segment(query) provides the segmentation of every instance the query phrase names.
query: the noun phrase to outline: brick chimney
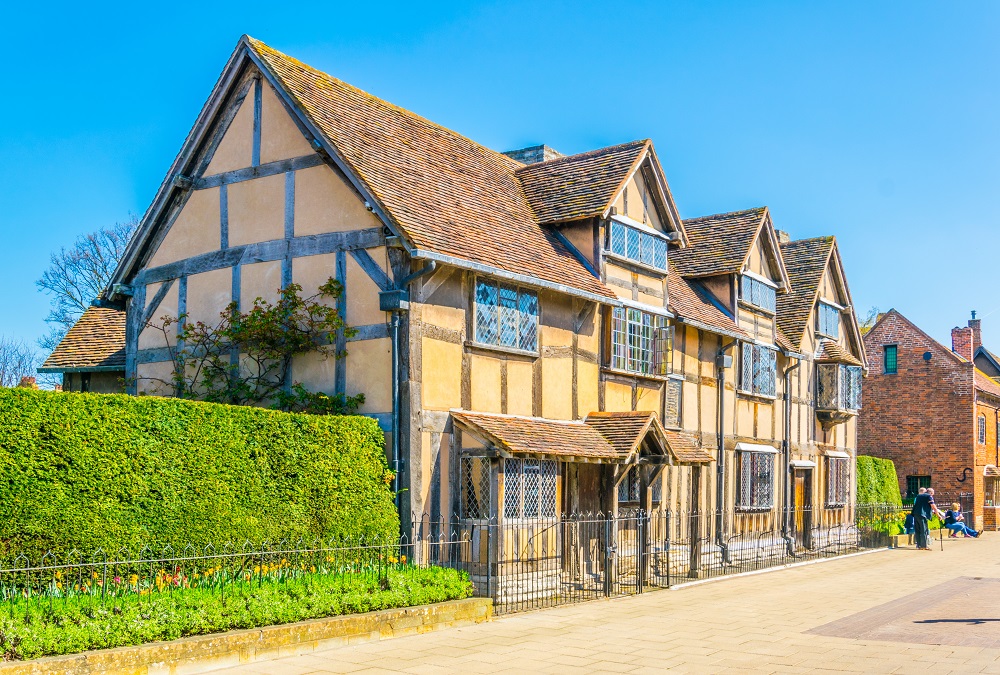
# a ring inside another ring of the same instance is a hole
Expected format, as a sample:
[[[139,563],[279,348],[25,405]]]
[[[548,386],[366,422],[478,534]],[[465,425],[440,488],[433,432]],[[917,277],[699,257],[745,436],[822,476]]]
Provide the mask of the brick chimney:
[[[552,148],[543,144],[515,150],[507,151],[501,153],[524,164],[532,164],[559,158],[565,156]]]
[[[969,327],[956,327],[951,330],[952,342],[952,351],[967,360],[971,362],[973,358],[973,329]]]
[[[976,318],[976,311],[971,311],[971,318],[968,323],[968,327],[972,330],[972,348],[973,354],[982,346],[981,327],[981,320]]]

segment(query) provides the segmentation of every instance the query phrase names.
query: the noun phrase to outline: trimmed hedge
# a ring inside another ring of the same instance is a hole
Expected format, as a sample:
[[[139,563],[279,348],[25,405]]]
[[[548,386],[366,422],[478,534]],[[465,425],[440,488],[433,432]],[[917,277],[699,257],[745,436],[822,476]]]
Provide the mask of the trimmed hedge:
[[[112,556],[123,546],[137,554],[143,546],[220,544],[322,538],[394,540],[399,530],[384,451],[384,435],[373,419],[354,416],[314,416],[164,398],[1,389],[0,394],[0,558],[24,553],[35,559],[49,549],[62,556],[74,549],[88,555],[99,547]]]
[[[862,504],[887,504],[902,505],[901,494],[894,464],[892,460],[860,455],[857,458],[857,503]]]

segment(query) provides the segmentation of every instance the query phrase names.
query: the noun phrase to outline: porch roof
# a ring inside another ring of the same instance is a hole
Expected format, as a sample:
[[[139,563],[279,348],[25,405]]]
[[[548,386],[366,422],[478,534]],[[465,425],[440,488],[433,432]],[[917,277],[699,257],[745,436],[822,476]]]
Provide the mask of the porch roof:
[[[596,429],[579,421],[565,421],[489,413],[483,413],[452,410],[451,415],[458,424],[485,442],[491,445],[504,456],[533,455],[601,462],[623,462],[627,455],[611,445]]]

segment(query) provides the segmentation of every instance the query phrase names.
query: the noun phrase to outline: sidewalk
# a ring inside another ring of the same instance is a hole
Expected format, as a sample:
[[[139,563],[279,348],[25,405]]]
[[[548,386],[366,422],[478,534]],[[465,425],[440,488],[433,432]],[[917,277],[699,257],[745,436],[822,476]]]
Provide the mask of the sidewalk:
[[[274,674],[406,672],[410,673],[595,672],[800,673],[1000,673],[1000,533],[987,533],[977,540],[951,540],[929,552],[903,548],[609,601],[598,601],[504,617],[487,624],[285,658],[214,672]]]

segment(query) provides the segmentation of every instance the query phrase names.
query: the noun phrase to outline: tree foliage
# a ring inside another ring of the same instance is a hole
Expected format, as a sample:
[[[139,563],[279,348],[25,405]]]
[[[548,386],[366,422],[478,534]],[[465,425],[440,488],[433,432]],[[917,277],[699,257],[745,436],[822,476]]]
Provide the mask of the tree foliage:
[[[290,382],[293,357],[314,353],[329,358],[342,359],[347,353],[336,349],[334,338],[341,330],[348,338],[357,332],[346,325],[336,308],[336,301],[344,291],[340,283],[331,277],[321,286],[316,294],[303,298],[301,285],[293,284],[279,291],[278,301],[272,303],[258,297],[248,311],[242,312],[234,301],[223,311],[215,324],[189,320],[185,314],[178,317],[165,316],[150,325],[163,333],[174,366],[171,380],[143,378],[179,397],[237,405],[268,405],[279,410],[320,414],[351,414],[364,402],[363,394],[351,397],[310,392],[302,384]]]
[[[878,320],[881,315],[881,310],[876,306],[871,306],[863,318],[859,317],[859,326],[862,336],[868,333]]]
[[[139,218],[133,215],[126,220],[78,238],[72,246],[51,254],[49,266],[35,283],[38,288],[50,296],[51,308],[46,320],[50,328],[49,333],[39,341],[42,349],[53,350],[90,304],[103,293],[124,253],[129,241],[139,225]]]

